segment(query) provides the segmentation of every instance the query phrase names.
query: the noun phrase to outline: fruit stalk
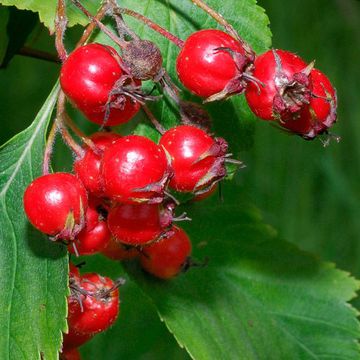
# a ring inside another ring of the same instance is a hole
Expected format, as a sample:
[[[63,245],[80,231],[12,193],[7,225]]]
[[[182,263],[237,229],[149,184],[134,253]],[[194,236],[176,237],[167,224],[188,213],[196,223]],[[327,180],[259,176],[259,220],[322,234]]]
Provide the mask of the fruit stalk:
[[[143,15],[132,10],[125,8],[114,7],[114,13],[119,15],[124,14],[135,18],[142,22],[146,25],[166,38],[180,48],[182,48],[183,44],[184,44],[183,40],[182,40],[171,33]]]

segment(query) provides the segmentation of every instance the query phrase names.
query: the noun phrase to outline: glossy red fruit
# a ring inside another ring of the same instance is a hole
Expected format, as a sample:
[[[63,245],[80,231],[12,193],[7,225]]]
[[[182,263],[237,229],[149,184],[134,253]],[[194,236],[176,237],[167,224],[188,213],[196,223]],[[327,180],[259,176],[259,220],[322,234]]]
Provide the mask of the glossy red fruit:
[[[116,238],[111,238],[108,244],[107,245],[101,252],[103,255],[113,260],[118,260],[120,261],[133,259],[139,256],[139,253],[137,249],[131,246],[124,245],[119,242],[114,239]]]
[[[222,97],[226,97],[228,94],[239,93],[243,91],[246,85],[243,76],[244,72],[251,66],[251,59],[247,55],[242,44],[223,31],[212,29],[198,31],[190,35],[186,40],[178,56],[176,66],[178,76],[183,85],[192,92],[201,97],[207,98],[219,93],[224,92]]]
[[[25,212],[30,222],[39,230],[44,233],[58,238],[67,239],[73,239],[84,226],[84,215],[86,211],[88,203],[86,190],[80,180],[72,174],[59,172],[42,176],[34,180],[26,189],[23,200]]]
[[[111,94],[112,90],[121,82],[125,85],[134,87],[138,86],[141,82],[131,80],[123,71],[120,65],[122,61],[114,48],[96,43],[92,43],[80,47],[72,52],[61,68],[60,79],[61,86],[65,94],[78,109],[85,114],[88,119],[93,122],[101,125],[112,126],[127,122],[137,113],[140,108],[140,104],[121,94]],[[107,121],[105,122],[105,116],[107,101],[111,99],[111,109]]]
[[[103,156],[102,169],[102,173],[104,181],[104,188],[106,196],[113,200],[125,203],[140,203],[144,202],[157,203],[162,202],[164,190],[169,177],[169,168],[166,155],[162,148],[146,137],[135,135],[130,135],[120,139],[106,149]]]
[[[85,153],[83,157],[77,159],[74,163],[74,170],[77,175],[81,180],[86,188],[91,194],[99,197],[103,195],[103,182],[102,175],[100,171],[100,167],[104,150],[116,141],[121,138],[121,135],[111,132],[99,132],[90,136],[90,138],[94,144],[97,149],[97,152],[85,145],[84,147]]]
[[[121,243],[129,245],[142,245],[153,241],[166,234],[166,230],[171,224],[172,219],[168,214],[166,210],[162,210],[157,204],[120,204],[110,210],[108,218],[108,226],[113,236]]]
[[[256,116],[265,120],[276,120],[285,121],[292,118],[294,113],[296,118],[298,112],[310,102],[311,86],[309,75],[311,68],[298,56],[290,52],[282,50],[270,50],[265,53],[257,57],[254,64],[256,69],[252,72],[254,77],[264,85],[249,83],[245,93],[249,106]]]
[[[106,219],[98,211],[99,201],[90,198],[89,205],[86,214],[86,224],[84,228],[76,237],[72,243],[68,245],[68,250],[72,253],[76,253],[80,255],[91,255],[101,251],[105,247],[110,240],[111,234],[108,228]]]
[[[81,360],[81,356],[79,350],[76,348],[72,349],[71,349],[63,351],[60,355],[60,360]]]
[[[79,268],[75,266],[72,262],[69,262],[69,278],[73,278],[78,279],[80,277],[80,273]]]
[[[170,181],[169,186],[175,190],[182,192],[196,192],[211,186],[226,175],[226,172],[224,164],[227,145],[224,139],[220,138],[213,138],[204,131],[194,126],[188,125],[180,125],[165,132],[161,138],[159,144],[164,147],[171,157],[171,166],[174,174]]]
[[[113,324],[117,317],[119,312],[119,291],[114,282],[110,279],[99,275],[95,273],[89,273],[81,276],[78,282],[72,288],[72,294],[69,298],[68,303],[69,306],[68,321],[69,328],[73,334],[82,335],[91,335],[104,331]],[[82,305],[81,309],[79,300],[81,300]],[[81,288],[81,291],[76,290]]]
[[[323,73],[316,69],[313,69],[310,74],[311,88],[312,89],[309,104],[304,106],[298,113],[293,115],[290,119],[280,122],[280,126],[290,131],[295,134],[299,135],[308,140],[313,140],[316,136],[325,132],[335,123],[337,116],[337,101],[336,92],[329,80]]]
[[[177,227],[173,227],[173,235],[169,237],[144,247],[143,251],[140,257],[141,266],[149,273],[157,277],[164,279],[168,279],[174,277],[181,271],[191,252],[191,242],[184,230]]]

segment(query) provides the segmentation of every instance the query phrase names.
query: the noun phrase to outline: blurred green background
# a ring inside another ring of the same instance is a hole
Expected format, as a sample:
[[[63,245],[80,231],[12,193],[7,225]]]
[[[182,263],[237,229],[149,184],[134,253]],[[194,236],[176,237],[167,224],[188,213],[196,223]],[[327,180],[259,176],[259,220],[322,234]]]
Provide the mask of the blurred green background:
[[[263,211],[265,221],[274,226],[283,238],[296,244],[301,248],[312,252],[322,259],[334,262],[340,267],[360,277],[360,169],[360,100],[360,1],[352,0],[259,0],[259,4],[265,8],[270,19],[273,36],[273,46],[296,52],[308,61],[316,59],[316,66],[327,74],[337,88],[339,101],[338,120],[332,131],[343,138],[339,144],[334,142],[325,149],[319,141],[308,142],[296,137],[287,135],[259,120],[256,125],[254,149],[242,154],[247,166],[239,178],[245,193],[249,194],[254,204]],[[2,124],[0,143],[4,142],[31,123],[57,78],[59,65],[48,62],[16,55],[6,69],[0,69],[0,117]],[[28,38],[27,45],[54,53],[53,40],[42,26],[38,25]],[[153,334],[161,334],[162,341],[158,342],[154,352],[168,358],[170,336],[164,331],[164,327],[159,322],[159,329],[153,329]],[[150,314],[145,316],[145,322],[137,324],[146,332],[146,317],[152,318],[154,310],[149,310]],[[151,354],[144,354],[143,359],[152,358]],[[170,358],[184,357],[179,353]],[[137,290],[130,288],[129,292]]]

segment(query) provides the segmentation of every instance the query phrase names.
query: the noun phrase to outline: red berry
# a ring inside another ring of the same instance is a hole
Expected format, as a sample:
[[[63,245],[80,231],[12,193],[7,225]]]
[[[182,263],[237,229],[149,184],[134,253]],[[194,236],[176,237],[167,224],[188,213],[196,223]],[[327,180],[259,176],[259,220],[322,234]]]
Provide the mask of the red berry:
[[[74,278],[76,279],[80,277],[80,273],[79,268],[74,265],[73,263],[69,262],[69,278]]]
[[[98,150],[97,152],[85,145],[84,147],[85,153],[82,158],[78,159],[74,162],[74,170],[83,183],[87,190],[92,194],[96,196],[103,196],[103,181],[101,173],[100,168],[102,157],[104,150],[117,140],[122,137],[118,134],[110,132],[99,132],[90,136],[90,138]]]
[[[212,29],[198,31],[190,35],[186,40],[183,47],[178,55],[176,67],[179,78],[185,87],[198,96],[207,98],[218,93],[224,92],[223,97],[227,94],[243,92],[246,83],[243,78],[243,74],[251,64],[251,60],[247,56],[241,43],[223,31]]]
[[[191,251],[191,242],[184,230],[177,227],[173,227],[173,235],[167,238],[165,238],[148,246],[144,247],[143,251],[140,257],[141,266],[149,273],[157,277],[164,279],[168,279],[173,277],[179,273],[190,255]]]
[[[116,241],[115,238],[111,238],[109,242],[105,248],[101,251],[103,255],[113,260],[129,260],[135,258],[139,255],[139,253],[137,249],[131,246],[127,246]]]
[[[99,275],[95,273],[89,273],[81,276],[79,280],[72,286],[72,294],[68,299],[69,309],[68,320],[69,328],[73,334],[88,336],[104,331],[113,324],[117,317],[119,312],[119,291],[114,282],[110,279]],[[79,305],[81,300],[82,307]]]
[[[73,175],[68,173],[54,173],[39,177],[32,182],[27,188],[24,194],[24,209],[29,220],[38,230],[49,235],[64,239],[73,239],[76,234],[81,230],[84,225],[84,217],[87,207],[87,194],[83,185],[79,179]]]
[[[254,64],[255,68],[253,72],[253,77],[264,84],[262,85],[253,82],[249,84],[246,90],[246,98],[249,105],[254,114],[260,118],[266,120],[279,120],[284,121],[290,118],[305,106],[309,102],[310,98],[311,86],[309,76],[310,71],[305,62],[298,56],[290,52],[282,50],[270,50],[265,53],[257,57]]]
[[[86,115],[88,119],[95,123],[103,125],[112,126],[127,122],[139,111],[140,104],[123,95],[120,91],[112,96],[111,92],[115,89],[119,80],[124,79],[124,85],[128,85],[127,82],[132,82],[135,87],[139,85],[139,81],[132,81],[123,71],[120,65],[122,61],[116,51],[112,47],[94,43],[77,48],[72,52],[62,66],[60,77],[61,86],[65,94],[77,108]],[[105,122],[106,107],[109,100],[111,100],[111,109],[107,121]]]
[[[299,114],[298,118],[291,119],[280,124],[281,126],[309,140],[315,138],[316,136],[325,132],[335,123],[337,116],[336,110],[337,108],[337,99],[335,90],[326,76],[317,69],[313,69],[310,74],[312,89],[310,102],[309,106],[306,106]]]
[[[171,157],[171,165],[174,175],[170,181],[169,186],[177,191],[186,192],[194,192],[211,186],[226,175],[224,163],[224,158],[227,148],[226,141],[220,138],[214,139],[204,131],[194,126],[186,125],[180,125],[165,132],[161,138],[159,144],[164,147]]]
[[[105,150],[103,157],[102,168],[102,172],[104,180],[104,188],[106,196],[113,200],[128,203],[133,203],[150,202],[157,203],[162,201],[164,189],[169,177],[169,171],[167,158],[165,153],[162,148],[149,139],[142,136],[130,135],[120,139]]]
[[[108,220],[109,229],[116,240],[124,244],[131,245],[142,245],[153,241],[166,234],[166,230],[171,224],[171,218],[166,210],[161,210],[158,204],[121,204],[110,210]]]
[[[73,348],[73,349],[66,350],[61,353],[60,356],[60,360],[81,360],[81,358],[79,350],[77,348]]]
[[[74,246],[79,255],[90,255],[101,251],[107,244],[110,240],[111,236],[110,232],[108,228],[106,219],[97,211],[98,202],[90,199],[88,208],[86,214],[86,225],[84,229],[77,235],[75,239],[72,243],[68,245],[69,252],[74,253],[75,251]]]

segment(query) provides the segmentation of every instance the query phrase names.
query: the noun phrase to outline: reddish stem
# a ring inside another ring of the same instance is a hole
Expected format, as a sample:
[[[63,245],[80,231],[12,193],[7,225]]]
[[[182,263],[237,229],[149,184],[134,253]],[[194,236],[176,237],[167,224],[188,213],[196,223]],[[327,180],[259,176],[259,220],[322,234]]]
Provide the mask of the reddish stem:
[[[64,0],[58,0],[58,4],[56,13],[55,24],[55,45],[60,59],[63,63],[66,60],[68,55],[64,45],[63,40],[67,25],[68,21],[67,22],[66,11],[66,5]]]
[[[222,25],[229,34],[240,42],[247,53],[252,55],[254,52],[250,46],[242,39],[234,28],[228,21],[224,19],[224,17],[213,9],[208,5],[203,2],[203,0],[191,0],[193,3],[203,10],[221,25]]]
[[[166,132],[166,130],[160,123],[156,118],[154,115],[146,105],[142,105],[142,107],[144,111],[158,132],[162,135]]]
[[[182,48],[184,44],[184,41],[174,35],[151,20],[143,15],[132,10],[125,8],[121,8],[117,7],[115,8],[114,9],[114,13],[121,14],[125,14],[135,18],[139,20],[149,27],[157,32],[172,42],[177,46],[180,48]]]
[[[121,39],[118,37],[113,33],[98,19],[94,16],[77,0],[71,0],[74,4],[76,6],[103,32],[113,41],[122,48],[126,47],[126,42]]]
[[[51,128],[47,139],[44,153],[43,168],[43,175],[46,175],[50,173],[50,165],[51,157],[55,140],[56,134],[58,129],[56,124],[54,121]]]

